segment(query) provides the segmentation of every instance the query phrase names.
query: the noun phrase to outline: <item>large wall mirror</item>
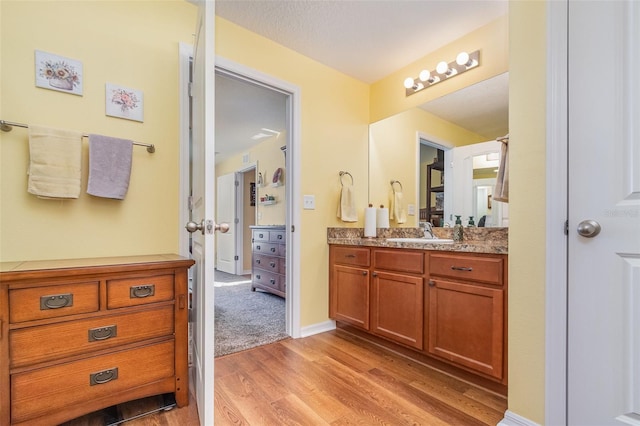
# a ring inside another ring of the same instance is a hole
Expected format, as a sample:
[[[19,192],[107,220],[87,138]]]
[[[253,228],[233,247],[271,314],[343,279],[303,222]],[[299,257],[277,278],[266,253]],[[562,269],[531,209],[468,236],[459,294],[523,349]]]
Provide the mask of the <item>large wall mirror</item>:
[[[369,156],[369,202],[375,205],[389,205],[393,195],[391,181],[400,181],[408,215],[406,223],[399,226],[417,226],[419,221],[429,221],[438,226],[454,225],[455,215],[460,215],[466,225],[472,215],[476,225],[499,227],[508,226],[508,204],[492,200],[500,154],[500,143],[494,140],[508,134],[508,72],[494,77],[459,90],[415,108],[384,119],[370,125]]]

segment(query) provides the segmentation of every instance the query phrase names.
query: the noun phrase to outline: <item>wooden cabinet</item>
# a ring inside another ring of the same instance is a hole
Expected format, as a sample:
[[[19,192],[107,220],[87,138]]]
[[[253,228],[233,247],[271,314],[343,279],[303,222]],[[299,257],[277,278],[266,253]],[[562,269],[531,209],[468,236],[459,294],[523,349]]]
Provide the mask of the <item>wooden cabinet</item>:
[[[444,171],[444,161],[434,161],[434,163],[427,165],[426,184],[426,217],[423,219],[431,223],[435,226],[442,226],[443,218],[444,218],[443,201],[437,201],[439,197],[444,197],[444,184],[442,178]]]
[[[361,248],[338,246],[330,246],[330,258],[329,317],[368,330],[370,326],[370,292],[371,286],[369,280],[370,252],[369,248]]]
[[[504,362],[506,358],[505,293],[506,269],[505,258],[501,256],[442,253],[429,253],[430,274],[428,284],[428,326],[426,333],[429,353],[500,380],[504,378]]]
[[[4,263],[0,275],[0,360],[0,425],[54,425],[121,402],[169,392],[175,393],[177,406],[188,405],[188,307],[187,270],[195,262],[175,255]]]
[[[284,226],[251,226],[252,232],[252,291],[258,289],[272,293],[282,297],[286,297],[286,232]]]
[[[423,291],[424,256],[422,252],[403,251],[380,249],[373,249],[373,262],[371,308],[371,331],[389,339],[419,349],[423,349],[423,318],[424,314]]]
[[[334,320],[358,327],[388,340],[417,350],[421,353],[502,383],[506,384],[506,310],[507,272],[506,255],[463,253],[439,251],[330,245],[329,317]]]

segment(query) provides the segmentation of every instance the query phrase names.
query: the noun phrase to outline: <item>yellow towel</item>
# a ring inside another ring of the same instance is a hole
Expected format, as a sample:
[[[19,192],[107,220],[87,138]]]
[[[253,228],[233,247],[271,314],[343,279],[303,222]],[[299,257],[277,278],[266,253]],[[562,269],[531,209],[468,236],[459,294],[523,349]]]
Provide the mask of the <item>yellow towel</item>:
[[[399,224],[405,223],[407,219],[406,218],[406,212],[403,203],[403,193],[401,192],[394,191],[391,201],[390,215],[390,219],[395,220]]]
[[[340,201],[338,205],[337,216],[339,218],[344,222],[357,222],[358,219],[357,214],[355,199],[352,185],[344,184],[342,188],[340,199]]]
[[[28,184],[28,192],[44,198],[78,198],[81,188],[81,169],[82,133],[53,129],[35,125],[29,125],[29,142],[30,158]]]

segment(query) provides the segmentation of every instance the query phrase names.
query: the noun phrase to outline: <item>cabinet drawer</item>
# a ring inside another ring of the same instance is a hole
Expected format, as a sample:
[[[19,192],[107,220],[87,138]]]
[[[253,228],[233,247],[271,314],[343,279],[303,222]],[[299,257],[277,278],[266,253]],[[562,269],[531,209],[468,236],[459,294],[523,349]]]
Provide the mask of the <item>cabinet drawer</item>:
[[[499,257],[485,257],[476,255],[472,256],[465,256],[449,254],[430,254],[430,274],[439,276],[469,280],[490,284],[499,285],[503,285],[503,273],[504,259]]]
[[[9,340],[12,354],[12,368],[18,367],[49,360],[56,360],[65,357],[114,347],[118,345],[130,343],[156,337],[169,336],[174,333],[174,306],[166,305],[159,308],[127,314],[111,316],[25,328],[11,331],[9,336]]]
[[[366,248],[342,247],[332,246],[333,262],[339,264],[367,267],[370,265],[370,250]]]
[[[270,272],[260,270],[256,270],[253,276],[253,281],[258,284],[272,288],[276,290],[280,290],[281,288],[280,284],[281,276],[277,274]]]
[[[285,242],[286,234],[284,230],[282,231],[269,231],[269,240],[270,242],[279,243],[283,243]]]
[[[174,275],[158,275],[156,276],[150,276],[133,278],[109,280],[107,282],[107,308],[112,309],[145,304],[171,300],[174,298]]]
[[[11,375],[11,422],[17,423],[38,417],[51,412],[51,406],[60,410],[131,389],[174,376],[174,342],[172,340],[153,345],[86,359]]]
[[[253,257],[253,263],[254,268],[256,268],[276,273],[281,273],[280,268],[280,258],[266,255],[259,254],[255,253]]]
[[[99,307],[99,281],[87,282],[10,290],[9,295],[10,313],[9,317],[12,324],[26,321],[52,318],[97,311]]]
[[[269,231],[263,230],[253,230],[252,233],[252,237],[254,242],[268,242],[269,240]]]
[[[421,252],[412,252],[401,250],[383,250],[375,249],[373,252],[373,264],[375,269],[383,269],[393,271],[405,272],[415,274],[424,274],[424,254]]]
[[[279,246],[278,244],[268,243],[264,243],[261,242],[257,243],[253,243],[253,251],[257,253],[263,253],[273,255],[278,255],[279,251]]]

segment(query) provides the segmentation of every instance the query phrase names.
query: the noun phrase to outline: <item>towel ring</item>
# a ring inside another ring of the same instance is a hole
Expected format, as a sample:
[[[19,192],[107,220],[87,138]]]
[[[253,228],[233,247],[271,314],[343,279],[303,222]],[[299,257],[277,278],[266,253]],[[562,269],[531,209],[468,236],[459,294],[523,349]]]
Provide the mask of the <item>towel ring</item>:
[[[400,191],[402,192],[403,190],[401,182],[397,180],[394,180],[390,181],[391,186],[394,193],[396,192],[395,189],[394,184],[397,183],[400,187]]]
[[[342,180],[343,175],[347,175],[352,178],[351,179],[352,183],[351,181],[352,186],[354,184],[354,180],[352,175],[348,172],[344,171],[340,171],[339,173],[341,185],[344,186],[344,182]]]

